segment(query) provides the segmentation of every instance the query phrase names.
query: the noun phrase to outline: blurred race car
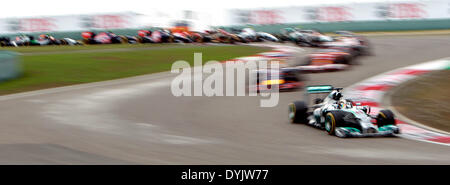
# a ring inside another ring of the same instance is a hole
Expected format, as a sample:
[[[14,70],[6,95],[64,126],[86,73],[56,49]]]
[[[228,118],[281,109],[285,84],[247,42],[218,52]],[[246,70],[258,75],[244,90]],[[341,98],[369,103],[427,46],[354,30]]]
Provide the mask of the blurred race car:
[[[257,41],[257,34],[253,29],[249,28],[245,28],[239,31],[235,31],[235,32],[239,32],[235,34],[242,38],[249,42],[253,42]]]
[[[155,43],[152,38],[151,36],[152,32],[153,31],[147,30],[139,30],[137,33],[139,34],[136,36],[139,43]]]
[[[305,33],[303,33],[297,29],[291,28],[286,28],[282,29],[280,34],[279,36],[281,40],[285,41],[289,41],[294,43],[300,46],[317,46],[313,41],[309,34]]]
[[[295,29],[298,31],[303,34],[304,34],[305,38],[306,36],[308,41],[309,40],[311,44],[311,46],[316,46],[314,47],[320,46],[321,43],[325,42],[329,42],[333,41],[333,38],[330,36],[325,35],[319,31],[317,30],[309,30]]]
[[[43,34],[38,37],[38,39],[35,39],[35,37],[31,35],[21,35],[17,36],[14,40],[10,40],[10,39],[5,37],[1,38],[0,39],[1,45],[4,46],[16,46],[14,47],[23,46],[34,46],[55,45],[77,45],[82,44],[70,38],[57,39],[52,36],[48,34]]]
[[[83,42],[85,44],[111,44],[128,43],[128,38],[124,36],[119,36],[109,31],[107,32],[101,32],[97,34],[93,32],[82,32]]]
[[[15,39],[10,41],[11,42],[10,44],[14,46],[33,46],[42,45],[33,37],[35,36],[29,35],[18,35],[20,36],[16,36]]]
[[[71,38],[62,38],[61,40],[60,38],[61,45],[82,45],[82,43],[78,41]]]
[[[305,64],[308,65],[315,65],[317,66],[331,64],[350,64],[353,58],[353,56],[351,52],[352,51],[347,48],[331,48],[327,49],[320,49],[315,52],[308,55]]]
[[[183,43],[192,43],[193,41],[190,37],[189,33],[185,32],[174,32],[172,33],[174,41],[174,42]]]
[[[276,42],[280,42],[280,40],[278,38],[271,34],[264,32],[257,32],[257,40],[260,41],[265,41]]]
[[[289,68],[280,68],[276,69],[262,69],[254,71],[256,74],[257,79],[256,83],[256,87],[252,88],[257,92],[262,92],[271,90],[272,86],[277,85],[280,92],[281,91],[287,91],[296,90],[302,88],[304,84],[304,78],[298,70]]]
[[[279,39],[274,36],[271,34],[264,32],[257,32],[250,28],[245,28],[241,30],[237,35],[242,38],[249,42],[259,42],[264,41],[279,42]]]
[[[341,92],[342,88],[335,88],[329,85],[319,85],[317,86],[310,86],[306,87],[306,98],[307,102],[303,101],[295,101],[289,105],[289,118],[292,123],[304,123],[317,128],[324,130],[330,135],[334,135],[341,138],[350,137],[363,137],[386,136],[393,136],[400,133],[399,127],[396,124],[393,112],[389,110],[380,110],[377,115],[370,115],[371,111],[370,106],[366,106],[354,105],[352,101],[344,98]],[[316,95],[316,98],[312,101],[309,95]]]
[[[212,38],[209,34],[202,32],[191,31],[189,32],[188,33],[189,38],[195,42],[203,43],[204,42],[211,42]]]
[[[354,33],[347,31],[336,31],[335,33],[339,35],[340,36],[334,37],[333,36],[332,40],[320,42],[318,46],[325,47],[336,47],[347,48],[351,49],[353,53],[357,56],[364,55],[370,55],[372,54],[368,39],[362,36],[354,34]]]
[[[166,43],[173,42],[173,36],[166,30],[160,29],[158,30],[151,31],[149,30],[139,30],[138,32],[137,41],[140,43]]]
[[[17,43],[16,45],[15,42],[11,41],[9,37],[0,37],[0,46],[4,47],[8,46],[12,46],[17,47]]]
[[[48,34],[41,34],[43,35],[39,35],[38,41],[36,41],[40,44],[38,45],[61,45],[61,41]]]
[[[230,33],[222,29],[219,29],[215,30],[209,30],[206,32],[210,35],[211,41],[211,42],[220,43],[226,43],[233,44],[237,42],[247,43],[250,42],[246,39],[237,34]]]

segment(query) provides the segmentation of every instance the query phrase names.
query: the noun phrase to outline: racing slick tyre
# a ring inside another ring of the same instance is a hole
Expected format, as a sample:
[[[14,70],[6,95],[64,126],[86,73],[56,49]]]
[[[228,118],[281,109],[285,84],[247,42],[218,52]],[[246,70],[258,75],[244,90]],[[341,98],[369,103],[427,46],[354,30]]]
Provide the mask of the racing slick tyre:
[[[235,44],[235,40],[233,38],[229,38],[228,43],[231,44]]]
[[[90,44],[89,40],[87,39],[83,39],[82,42],[85,46],[86,45]]]
[[[295,40],[295,44],[298,46],[302,46],[300,47],[305,46],[304,42],[303,42],[299,40]]]
[[[329,135],[335,135],[336,128],[346,126],[345,123],[344,118],[347,114],[346,112],[340,111],[331,111],[327,113],[326,112],[325,119],[325,126],[324,124],[325,129]],[[351,127],[357,125],[347,125]]]
[[[355,47],[353,50],[356,52],[357,56],[370,56],[372,55],[368,49],[368,48],[364,46],[359,46],[361,47]]]
[[[243,43],[248,43],[250,42],[246,39],[241,39],[239,40]]]
[[[203,38],[199,37],[196,37],[194,40],[194,42],[201,43],[203,43]]]
[[[390,110],[380,110],[376,118],[376,122],[378,127],[382,127],[388,125],[396,125],[396,123],[393,112]]]
[[[143,39],[141,38],[143,37],[136,37],[137,44],[138,43],[144,43]]]
[[[350,64],[350,57],[342,56],[343,57],[338,57],[335,61],[336,64]]]
[[[60,45],[69,45],[67,41],[63,39],[60,40]]]
[[[129,43],[129,41],[127,37],[125,36],[119,36],[120,38],[120,42],[121,44],[125,44]]]
[[[294,102],[289,104],[289,118],[292,124],[293,123],[306,123],[307,121],[308,114],[307,113],[308,108],[304,101],[296,101]]]
[[[75,45],[84,45],[84,42],[81,40],[77,40]]]

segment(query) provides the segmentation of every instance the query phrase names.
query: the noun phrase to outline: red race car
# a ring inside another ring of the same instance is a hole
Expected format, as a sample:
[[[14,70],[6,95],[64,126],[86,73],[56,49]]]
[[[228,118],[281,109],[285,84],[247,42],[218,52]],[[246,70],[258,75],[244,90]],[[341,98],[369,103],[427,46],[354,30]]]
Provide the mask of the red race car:
[[[350,49],[346,48],[328,48],[326,49],[321,49],[311,54],[307,57],[306,65],[318,65],[337,64],[350,64],[353,58]]]
[[[251,89],[257,92],[265,92],[270,91],[272,86],[277,85],[280,92],[281,91],[289,91],[301,89],[304,85],[304,78],[301,74],[299,70],[292,68],[280,68],[276,69],[261,69],[255,71],[257,76],[256,86]]]
[[[120,36],[108,31],[109,32],[101,32],[97,34],[96,33],[87,31],[88,32],[82,32],[82,35],[84,44],[111,44],[128,43],[130,39],[125,36]]]

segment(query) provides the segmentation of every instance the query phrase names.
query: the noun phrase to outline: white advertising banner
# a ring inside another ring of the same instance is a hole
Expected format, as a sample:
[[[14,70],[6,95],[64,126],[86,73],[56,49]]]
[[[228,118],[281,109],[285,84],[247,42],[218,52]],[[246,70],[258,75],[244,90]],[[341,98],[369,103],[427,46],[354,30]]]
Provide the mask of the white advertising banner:
[[[363,21],[392,20],[426,19],[441,19],[450,18],[450,0],[430,0],[428,1],[410,1],[398,2],[376,3],[361,3],[328,5],[303,7],[294,7],[267,9],[262,9],[242,10],[238,9],[229,11],[230,25],[249,24],[277,24],[319,22],[340,22]]]
[[[15,33],[47,32],[70,31],[79,31],[93,29],[111,29],[130,28],[134,28],[138,27],[137,14],[131,13],[113,13],[109,14],[80,15],[66,16],[56,16],[44,17],[22,18],[12,18],[0,19],[0,34]]]

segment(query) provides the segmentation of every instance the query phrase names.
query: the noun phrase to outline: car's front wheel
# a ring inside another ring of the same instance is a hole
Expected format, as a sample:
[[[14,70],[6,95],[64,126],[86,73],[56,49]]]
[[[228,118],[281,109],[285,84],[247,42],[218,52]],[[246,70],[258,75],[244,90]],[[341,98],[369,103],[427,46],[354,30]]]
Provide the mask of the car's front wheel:
[[[387,125],[396,125],[396,123],[394,115],[392,111],[387,109],[385,110],[380,110],[376,118],[376,121],[377,125],[379,128]]]
[[[338,111],[331,111],[325,114],[325,123],[324,125],[325,129],[329,135],[335,135],[336,128],[344,125],[345,121],[344,123],[343,117],[345,116],[344,112]]]

